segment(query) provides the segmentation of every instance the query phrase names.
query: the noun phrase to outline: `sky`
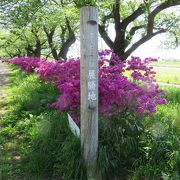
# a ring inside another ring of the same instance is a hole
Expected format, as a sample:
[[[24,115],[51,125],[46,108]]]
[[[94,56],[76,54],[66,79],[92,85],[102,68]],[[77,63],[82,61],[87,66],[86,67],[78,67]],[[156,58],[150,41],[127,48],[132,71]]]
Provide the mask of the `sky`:
[[[134,56],[138,56],[142,57],[142,58],[151,56],[157,58],[159,58],[161,60],[179,60],[180,62],[180,47],[179,47],[175,49],[163,49],[159,46],[161,46],[161,42],[162,36],[158,36],[153,38],[152,39],[145,43],[136,50],[133,54]]]

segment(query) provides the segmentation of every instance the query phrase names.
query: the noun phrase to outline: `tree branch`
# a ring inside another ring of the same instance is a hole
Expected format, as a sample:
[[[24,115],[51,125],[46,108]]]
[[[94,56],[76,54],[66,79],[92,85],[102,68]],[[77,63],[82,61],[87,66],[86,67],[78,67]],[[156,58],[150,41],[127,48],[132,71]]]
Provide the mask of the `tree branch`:
[[[45,33],[46,33],[47,38],[49,46],[51,50],[53,56],[56,60],[58,57],[57,52],[53,44],[53,38],[55,31],[55,27],[52,27],[49,33],[47,29],[45,26],[43,28]]]
[[[166,30],[162,29],[154,33],[152,33],[143,37],[135,43],[127,50],[123,56],[124,56],[123,59],[125,59],[134,51],[141,45],[152,38],[153,37],[159,34],[167,32]]]
[[[119,8],[120,8],[119,0],[115,0],[113,11],[113,13],[115,24],[115,28],[116,34],[117,34],[121,27],[120,18]]]
[[[113,49],[113,42],[108,35],[105,29],[105,25],[100,25],[99,23],[98,28],[99,26],[99,32],[101,36],[106,43],[110,48],[111,49]]]
[[[112,17],[113,19],[113,11],[112,9],[111,13],[103,17],[102,20],[103,25],[105,25],[107,20],[111,19]]]
[[[74,32],[71,27],[70,24],[69,20],[68,20],[66,16],[65,20],[66,18],[66,25],[69,32],[69,34],[74,33]]]
[[[48,41],[46,40],[45,40],[41,42],[41,46],[42,46]]]
[[[145,27],[145,25],[141,25],[139,26],[135,26],[131,28],[130,33],[129,31],[130,36],[133,36],[137,30],[141,29],[141,28]]]
[[[61,25],[60,28],[61,26],[61,34],[60,35],[62,45],[65,41],[66,27],[65,27]]]
[[[132,22],[137,18],[144,13],[144,11],[142,7],[142,3],[138,8],[138,9],[135,10],[131,15],[124,19],[121,23],[122,27],[124,27],[124,29]]]
[[[70,46],[75,42],[76,38],[74,32],[71,27],[70,24],[69,20],[68,20],[66,16],[66,25],[69,33],[68,36],[67,40],[64,42],[63,42],[62,46],[58,55],[58,58],[60,58],[60,57],[64,59],[67,59],[67,53],[69,49]]]
[[[139,26],[135,26],[130,29],[129,33],[126,37],[125,42],[126,40],[126,48],[130,43],[130,42],[135,34],[137,30],[141,29],[145,27],[145,25],[141,25]]]
[[[171,31],[168,32],[170,33],[174,36],[175,40],[175,44],[174,48],[177,48],[179,45],[178,35],[175,33],[177,32]]]
[[[169,0],[161,4],[157,7],[149,14],[148,19],[147,30],[147,34],[151,34],[153,31],[154,24],[154,20],[157,14],[166,9],[170,7],[171,7],[175,6],[180,5],[180,1],[178,0]]]

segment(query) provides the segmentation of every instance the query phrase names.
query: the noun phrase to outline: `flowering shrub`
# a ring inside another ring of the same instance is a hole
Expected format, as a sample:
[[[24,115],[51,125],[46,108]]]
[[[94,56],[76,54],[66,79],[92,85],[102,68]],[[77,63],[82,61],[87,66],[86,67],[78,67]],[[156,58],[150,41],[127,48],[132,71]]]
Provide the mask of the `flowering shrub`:
[[[39,63],[40,61],[42,62],[43,60],[39,58],[29,57],[21,57],[17,58],[14,58],[9,60],[10,63],[17,65],[23,70],[29,72],[33,72],[35,68],[39,67]]]
[[[133,112],[139,115],[143,115],[147,113],[151,113],[155,112],[157,104],[165,104],[168,102],[163,97],[164,93],[155,82],[154,75],[155,73],[152,69],[152,67],[148,66],[148,62],[155,61],[157,60],[152,58],[147,58],[143,60],[137,57],[133,57],[126,62],[120,60],[118,56],[113,53],[109,50],[99,52],[99,112],[103,115],[110,116],[117,115],[123,112]],[[43,60],[36,58],[16,58],[14,59],[10,59],[9,62],[17,65],[27,72],[31,72],[33,71],[39,74],[40,78],[41,78],[48,82],[55,84],[59,91],[60,95],[58,99],[53,103],[49,105],[49,107],[58,109],[60,111],[64,111],[69,110],[75,118],[77,123],[79,123],[79,119],[77,114],[79,114],[80,104],[80,59],[70,59],[65,62],[64,60],[52,61]],[[130,77],[127,77],[124,73],[128,71],[130,72]]]
[[[132,59],[128,61],[128,65],[129,65],[126,70],[132,70],[131,76],[133,79],[134,80],[147,81],[152,82],[154,81],[155,83],[154,74],[156,74],[152,69],[154,68],[150,66],[147,65],[151,62],[156,61],[157,61],[157,59],[151,58],[146,58],[146,59],[142,61],[139,57],[132,57]]]

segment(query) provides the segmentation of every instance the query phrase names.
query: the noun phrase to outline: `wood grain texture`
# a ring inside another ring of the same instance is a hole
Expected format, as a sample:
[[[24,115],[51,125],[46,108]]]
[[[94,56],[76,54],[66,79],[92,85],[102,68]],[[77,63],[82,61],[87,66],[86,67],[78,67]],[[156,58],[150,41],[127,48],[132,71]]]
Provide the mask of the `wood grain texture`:
[[[89,173],[93,173],[96,166],[97,151],[98,145],[98,22],[98,18],[97,9],[94,7],[89,6],[81,8],[80,18],[81,20],[81,26],[80,30],[81,36],[80,35],[81,41],[81,51],[80,70],[81,92],[81,146],[83,151],[84,159],[88,169]]]

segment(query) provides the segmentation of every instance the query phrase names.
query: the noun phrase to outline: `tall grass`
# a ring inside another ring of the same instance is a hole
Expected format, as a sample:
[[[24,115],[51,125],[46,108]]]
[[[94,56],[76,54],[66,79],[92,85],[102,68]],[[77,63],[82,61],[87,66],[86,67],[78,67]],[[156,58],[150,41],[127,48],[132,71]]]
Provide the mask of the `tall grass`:
[[[145,144],[144,148],[145,155],[136,160],[137,166],[135,162],[135,169],[134,174],[132,179],[139,179],[142,177],[152,179],[159,179],[160,177],[166,179],[171,179],[175,180],[180,178],[180,105],[180,89],[172,87],[164,87],[167,93],[168,105],[166,106],[159,106],[157,112],[153,116],[149,116],[145,118],[143,123],[144,125],[145,131],[141,137]]]
[[[86,179],[86,171],[82,158],[81,160],[80,140],[73,136],[69,129],[67,122],[67,113],[60,113],[54,110],[48,108],[47,104],[53,102],[58,95],[58,92],[54,86],[41,81],[35,74],[28,74],[21,71],[14,67],[12,67],[12,72],[9,79],[13,82],[9,89],[9,95],[6,100],[8,101],[7,113],[2,117],[0,119],[0,124],[2,127],[0,130],[0,139],[4,150],[0,150],[0,154],[7,157],[6,159],[0,158],[3,162],[2,167],[0,161],[0,179],[14,179],[18,178],[43,179],[61,178],[66,179]],[[12,144],[16,148],[8,147],[6,146],[7,142]],[[15,162],[13,158],[18,156],[21,159]]]
[[[3,148],[0,149],[0,161],[0,179],[57,179],[70,180],[72,179],[83,180],[87,179],[85,166],[81,155],[80,140],[73,135],[69,129],[67,121],[67,117],[66,113],[60,113],[54,110],[48,109],[47,104],[52,102],[58,96],[58,92],[53,86],[41,81],[37,76],[22,72],[15,68],[13,70],[10,78],[13,83],[9,90],[9,96],[7,99],[8,105],[7,107],[8,111],[4,116],[0,118],[0,141]],[[173,88],[166,88],[167,94],[167,98],[169,102],[167,106],[159,106],[156,114],[142,118],[126,113],[112,118],[100,117],[99,124],[99,148],[98,153],[97,168],[103,180],[111,180],[120,178],[129,179],[146,179],[179,178],[180,170],[180,156],[179,152],[180,148],[179,106],[180,98],[180,93],[179,89]]]

